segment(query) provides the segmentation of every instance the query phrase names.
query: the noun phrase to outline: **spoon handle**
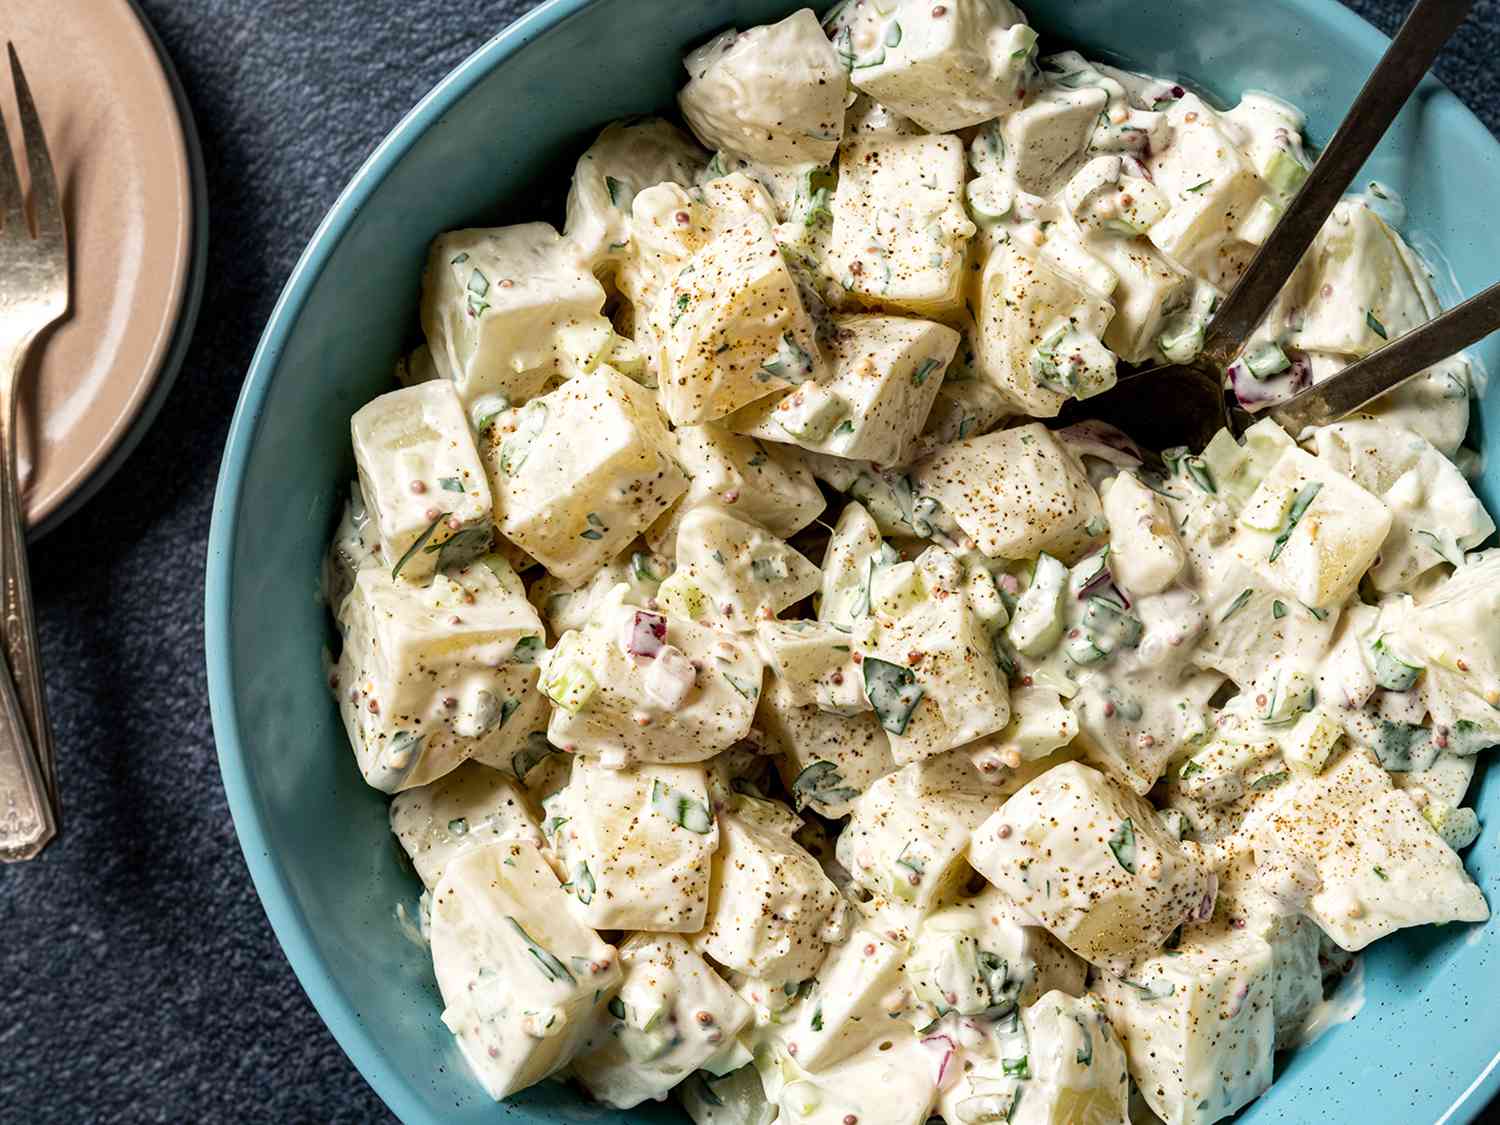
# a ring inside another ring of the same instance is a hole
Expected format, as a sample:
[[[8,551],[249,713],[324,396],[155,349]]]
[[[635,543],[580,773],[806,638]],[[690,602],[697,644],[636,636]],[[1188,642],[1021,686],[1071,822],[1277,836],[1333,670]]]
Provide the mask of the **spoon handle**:
[[[1429,68],[1436,55],[1468,13],[1474,0],[1418,0],[1372,73],[1293,200],[1207,328],[1203,357],[1221,370],[1226,368],[1267,312],[1327,218]]]
[[[1431,366],[1500,329],[1500,284],[1496,284],[1386,345],[1319,384],[1302,391],[1272,409],[1271,415],[1295,437],[1306,427],[1328,424],[1353,412]]]

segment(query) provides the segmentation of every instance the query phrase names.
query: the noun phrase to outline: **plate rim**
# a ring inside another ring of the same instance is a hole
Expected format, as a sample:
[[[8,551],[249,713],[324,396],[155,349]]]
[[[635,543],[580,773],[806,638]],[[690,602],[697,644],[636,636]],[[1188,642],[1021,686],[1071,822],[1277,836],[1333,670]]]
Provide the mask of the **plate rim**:
[[[174,261],[172,326],[148,358],[150,372],[110,427],[112,435],[96,447],[75,472],[73,481],[38,511],[34,518],[28,513],[27,539],[34,543],[50,533],[96,495],[124,465],[152,427],[179,375],[192,341],[206,283],[210,217],[206,173],[200,138],[190,103],[168,50],[137,0],[115,0],[142,34],[146,49],[151,52],[174,112],[167,123],[180,156],[185,202],[186,249]]]
[[[233,690],[232,626],[233,548],[245,474],[281,353],[299,320],[308,294],[373,192],[433,124],[495,68],[535,39],[577,13],[607,0],[547,0],[492,36],[446,73],[387,133],[355,171],[315,229],[281,291],[254,352],[229,427],[214,496],[205,565],[204,638],[211,721],[224,789],[238,840],[263,910],[294,974],[330,1034],[386,1106],[404,1122],[439,1123],[409,1091],[396,1066],[363,1023],[356,1008],[313,950],[311,926],[294,904],[289,880],[273,852],[252,793]],[[1435,1125],[1471,1125],[1500,1090],[1499,1051],[1464,1090],[1460,1092]],[[1341,34],[1378,52],[1390,41],[1379,29],[1337,0],[1297,0],[1314,8]],[[1480,135],[1500,144],[1469,107],[1431,73],[1426,79]]]

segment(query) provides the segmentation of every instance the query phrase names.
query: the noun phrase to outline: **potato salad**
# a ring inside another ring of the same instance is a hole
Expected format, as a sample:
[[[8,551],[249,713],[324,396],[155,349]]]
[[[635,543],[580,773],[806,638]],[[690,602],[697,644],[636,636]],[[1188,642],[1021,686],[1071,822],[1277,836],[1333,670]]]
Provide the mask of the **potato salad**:
[[[1500,742],[1500,551],[1483,549],[1496,527],[1470,487],[1470,364],[1457,356],[1340,423],[1289,434],[1268,418],[1202,448],[1147,451],[1100,421],[1058,422],[1135,365],[1184,360],[1311,167],[1298,110],[1265,92],[1226,108],[1187,88],[1048,48],[1008,0],[857,0],[719,36],[689,52],[674,113],[609,123],[578,160],[562,221],[444,232],[432,243],[421,290],[422,343],[350,422],[356,474],[322,576],[342,644],[327,672],[360,774],[390,799],[390,825],[424,889],[419,913],[449,1029],[476,1082],[498,1100],[545,1079],[569,1079],[612,1108],[674,1097],[697,1125],[1122,1125],[1206,1125],[1235,1113],[1271,1085],[1275,1052],[1295,1046],[1356,951],[1405,926],[1484,922],[1489,908],[1459,856],[1480,830],[1465,797],[1479,752]],[[1339,204],[1285,292],[1226,375],[1243,405],[1261,410],[1435,315],[1429,270],[1395,230],[1397,200],[1377,184]]]

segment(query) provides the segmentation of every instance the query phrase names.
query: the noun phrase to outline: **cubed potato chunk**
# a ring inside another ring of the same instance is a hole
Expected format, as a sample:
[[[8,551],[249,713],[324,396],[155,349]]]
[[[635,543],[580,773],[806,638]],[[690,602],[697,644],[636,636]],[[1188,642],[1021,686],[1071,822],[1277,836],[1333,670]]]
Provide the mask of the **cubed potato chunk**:
[[[881,315],[835,316],[836,328],[830,350],[830,376],[821,384],[807,384],[776,399],[761,399],[726,419],[725,424],[736,431],[845,458],[890,465],[907,463],[961,337],[953,329],[932,321]]]
[[[1043,424],[1033,423],[969,439],[940,449],[912,468],[913,487],[918,494],[935,499],[988,558],[1029,559],[1044,551],[1069,563],[1078,560],[1092,541],[1102,513],[1100,501],[1080,463]]]
[[[703,768],[690,765],[640,765],[630,769],[610,769],[594,758],[577,757],[567,786],[545,801],[546,828],[565,873],[578,916],[586,924],[599,930],[644,930],[665,933],[693,933],[702,928],[706,911],[711,859],[720,839]]]
[[[680,427],[675,434],[681,463],[691,477],[689,488],[679,503],[645,532],[646,539],[654,549],[673,556],[682,517],[695,508],[715,506],[759,525],[776,537],[787,538],[809,524],[822,512],[827,503],[800,453],[783,445],[733,433],[717,424]]]
[[[863,1049],[817,1072],[805,1070],[782,1046],[773,1043],[756,1055],[755,1064],[767,1094],[779,1106],[777,1121],[786,1125],[844,1125],[851,1115],[862,1125],[924,1125],[936,1097],[936,1055],[921,1043],[908,1026],[890,1019],[885,1033]]]
[[[1336,608],[1319,609],[1315,603],[1304,603],[1256,567],[1222,556],[1218,566],[1206,577],[1206,632],[1192,658],[1199,666],[1214,669],[1240,684],[1249,684],[1268,670],[1284,665],[1308,673],[1330,646],[1342,617]]]
[[[1472,556],[1431,593],[1422,597],[1406,614],[1400,615],[1397,638],[1400,649],[1425,667],[1420,684],[1427,709],[1437,723],[1468,730],[1470,737],[1500,739],[1500,653],[1500,584],[1500,552],[1492,549]]]
[[[1372,418],[1351,419],[1318,429],[1314,438],[1318,458],[1384,501],[1392,516],[1392,528],[1369,575],[1373,587],[1382,594],[1411,589],[1419,578],[1446,562],[1456,564],[1494,532],[1495,524],[1456,465],[1423,437]]]
[[[708,242],[688,260],[661,294],[656,312],[662,341],[660,403],[676,427],[718,419],[750,403],[823,375],[823,365],[814,330],[796,281],[764,215],[754,210],[719,211]]]
[[[1336,608],[1349,597],[1376,558],[1392,527],[1391,513],[1381,500],[1313,455],[1294,447],[1285,451],[1254,492],[1241,513],[1233,547],[1234,554],[1306,606],[1322,609]]]
[[[775,985],[802,981],[814,974],[822,963],[829,943],[842,927],[844,904],[838,891],[814,858],[788,836],[759,825],[738,811],[720,815],[721,847],[714,860],[706,926],[692,940],[695,948],[722,966]]]
[[[536,395],[550,378],[567,373],[565,365],[579,334],[603,337],[610,335],[610,322],[601,314],[606,294],[587,266],[579,263],[571,246],[547,223],[533,223],[501,228],[452,231],[439,236],[432,244],[424,274],[421,319],[436,372],[453,383],[467,407],[484,395],[498,395],[514,405]]]
[[[378,396],[354,414],[350,424],[363,504],[377,534],[386,567],[407,583],[425,583],[437,569],[466,563],[489,549],[491,495],[462,406],[451,382],[432,381]]]
[[[1265,184],[1226,131],[1222,118],[1195,95],[1189,93],[1166,109],[1172,140],[1145,161],[1154,181],[1172,205],[1169,212],[1148,229],[1148,237],[1165,256],[1176,265],[1222,290],[1232,287],[1277,215]]]
[[[1189,279],[1185,274],[1165,260],[1148,241],[1140,238],[1101,238],[1090,241],[1090,249],[1115,275],[1117,282],[1110,295],[1115,312],[1103,336],[1104,344],[1123,361],[1129,363],[1146,363],[1156,356],[1158,338],[1162,335],[1169,311],[1186,302],[1189,295]],[[1133,199],[1144,190],[1138,186],[1122,188],[1121,199]]]
[[[993,639],[987,626],[965,596],[965,576],[956,559],[940,547],[930,547],[917,560],[874,569],[871,574],[870,614],[857,625],[853,638],[867,697],[888,734],[896,761],[904,764],[947,751],[1004,728],[1010,717],[1008,682],[996,659]]]
[[[852,631],[854,623],[868,614],[869,576],[872,560],[883,558],[886,549],[879,526],[864,507],[856,501],[844,506],[833,529],[821,568],[822,577],[818,603],[818,619],[831,625],[842,632]]]
[[[1271,947],[1273,975],[1272,1007],[1275,1024],[1275,1046],[1278,1051],[1297,1045],[1307,1020],[1324,997],[1319,956],[1321,937],[1318,927],[1306,916],[1287,912],[1286,906],[1264,886],[1255,866],[1252,850],[1237,836],[1227,849],[1229,860],[1220,867],[1221,881],[1214,925],[1226,923],[1232,928],[1262,939]]]
[[[624,589],[618,586],[601,604],[585,628],[565,634],[550,653],[542,670],[541,689],[554,705],[547,735],[555,745],[601,758],[607,765],[623,765],[631,761],[677,763],[704,761],[748,734],[760,692],[763,664],[749,644],[684,618],[644,611],[623,601]]]
[[[845,942],[831,948],[807,996],[797,1004],[790,1026],[784,1024],[779,1036],[794,1053],[798,1064],[808,1071],[822,1071],[865,1049],[891,1028],[890,1007],[894,994],[900,992],[907,952],[902,945],[889,941],[875,930],[862,925],[854,928]]]
[[[1420,274],[1421,264],[1396,234],[1368,205],[1353,200],[1340,203],[1313,243],[1305,271],[1305,302],[1298,326],[1288,337],[1289,345],[1303,350],[1355,357],[1366,355],[1427,321],[1433,313],[1428,304],[1429,282]]]
[[[1393,931],[1410,926],[1457,921],[1482,922],[1490,916],[1483,896],[1464,870],[1461,859],[1440,838],[1406,794],[1394,789],[1387,773],[1362,751],[1352,748],[1319,776],[1299,778],[1277,791],[1279,799],[1259,807],[1247,819],[1243,831],[1268,879],[1279,877],[1308,891],[1305,911],[1339,947],[1354,952]]]
[[[469,760],[432,783],[396,794],[389,811],[391,829],[412,862],[424,885],[430,890],[438,885],[445,869],[454,857],[473,848],[504,841],[514,841],[540,847],[544,840],[528,794],[510,774]]]
[[[1021,1011],[1018,1018],[1002,1022],[998,1045],[963,1071],[955,1084],[944,1091],[938,1107],[946,1120],[954,1125],[980,1125],[1002,1119],[1022,1125],[1109,1125],[1126,1122],[1129,1085],[1124,1053],[1101,1003],[1093,996],[1077,997],[1055,990]]]
[[[687,56],[685,64],[691,79],[678,95],[679,106],[694,133],[711,149],[724,149],[767,164],[825,164],[832,160],[843,131],[846,77],[844,68],[811,9],[803,9],[777,23],[739,32],[728,30]]]
[[[1115,383],[1114,357],[1101,342],[1115,311],[1110,301],[1066,275],[1015,237],[991,252],[979,279],[974,305],[976,326],[974,370],[999,391],[1012,411],[1042,418],[1056,416],[1068,397],[1084,398],[1106,390]]]
[[[1036,37],[1020,10],[1006,0],[960,0],[937,7],[919,0],[900,0],[890,5],[851,5],[830,29],[834,46],[850,67],[854,86],[931,134],[951,132],[1007,114],[1024,100]]]
[[[839,181],[832,202],[833,224],[830,255],[824,267],[861,303],[905,309],[924,316],[951,313],[959,307],[966,242],[976,231],[964,208],[965,155],[961,141],[950,136],[864,138],[846,143],[841,152]]]
[[[556,878],[536,847],[512,842],[492,844],[463,853],[449,864],[432,900],[431,943],[435,974],[444,1003],[443,1019],[478,1081],[498,1101],[563,1069],[586,1045],[623,976],[615,950],[575,920]]]
[[[1270,946],[1257,936],[1223,925],[1186,928],[1177,949],[1143,959],[1124,976],[1101,975],[1094,987],[1105,1004],[1112,1026],[1124,1042],[1130,1073],[1149,1106],[1168,1125],[1208,1125],[1237,1111],[1271,1086],[1275,1040],[1273,959]]]
[[[759,527],[711,506],[692,510],[683,517],[676,542],[677,569],[661,586],[658,599],[668,611],[692,619],[716,623],[733,632],[752,632],[760,621],[768,620],[818,590],[821,578],[819,569],[789,545]]]
[[[615,122],[608,124],[576,164],[567,199],[565,236],[582,267],[598,274],[610,273],[633,252],[631,214],[635,195],[662,182],[690,186],[707,162],[707,155],[675,125],[659,117]]]
[[[381,567],[384,557],[377,528],[364,501],[362,489],[357,480],[350,484],[350,497],[344,506],[338,526],[323,560],[321,586],[323,597],[335,620],[343,627],[343,608],[358,573],[363,569]]]
[[[905,970],[918,998],[930,1008],[934,1019],[955,1012],[962,1016],[1003,1015],[1009,1008],[1030,1006],[1054,988],[1074,997],[1083,995],[1087,969],[1085,963],[1039,926],[1029,924],[1020,910],[997,888],[985,887],[980,893],[962,898],[922,920]]]
[[[1007,182],[1014,182],[1021,190],[1036,196],[1051,197],[1061,190],[1081,163],[1090,139],[1108,102],[1107,91],[1095,85],[1075,88],[1056,87],[1044,89],[1023,108],[1005,118],[1001,127],[1005,143],[1002,164]]]
[[[738,1034],[751,1018],[751,1009],[680,936],[637,932],[619,947],[623,978],[617,995],[610,1003],[604,1046],[577,1059],[572,1072],[595,1099],[615,1108],[629,1108],[650,1100],[660,1100],[687,1075],[702,1065]]]
[[[652,393],[606,366],[569,380],[558,389],[531,402],[490,429],[485,458],[500,532],[565,581],[580,584],[626,547],[688,489],[688,477],[676,459],[676,443],[658,412]]]
[[[751,1063],[746,1063],[721,1075],[706,1067],[682,1082],[675,1090],[678,1101],[696,1125],[772,1125],[779,1108],[766,1098],[759,1075]]]
[[[801,705],[789,701],[790,693],[782,690],[784,681],[774,680],[763,697],[756,723],[766,737],[767,748],[779,756],[776,765],[795,803],[832,819],[847,815],[858,796],[875,780],[895,770],[888,736],[871,710],[848,716],[827,711],[815,704]],[[857,689],[859,679],[851,678]]]
[[[836,857],[856,883],[872,893],[898,902],[915,919],[928,914],[967,879],[970,870],[965,860],[970,833],[988,814],[992,803],[977,795],[958,791],[922,792],[914,768],[909,766],[875,781],[855,802],[849,822],[837,838]]]
[[[1124,472],[1113,478],[1103,495],[1103,511],[1110,527],[1110,567],[1115,580],[1128,594],[1145,595],[1160,593],[1174,581],[1186,563],[1186,554],[1164,499],[1146,487],[1132,473]]]
[[[815,706],[827,712],[847,716],[870,711],[870,705],[863,691],[859,666],[854,659],[848,634],[830,624],[803,620],[761,621],[756,629],[759,648],[773,677],[771,694],[776,694],[789,706]]]
[[[1010,797],[1003,806],[974,831],[969,853],[970,864],[1069,948],[1089,962],[1108,971],[1122,971],[1136,959],[1158,950],[1178,924],[1210,916],[1214,897],[1213,874],[1163,830],[1155,811],[1141,798],[1088,766],[1069,761],[1052,769]]]
[[[448,773],[469,757],[502,768],[543,720],[545,705],[537,690],[537,661],[544,649],[543,626],[508,565],[493,555],[452,574],[440,574],[425,588],[393,580],[383,568],[361,570],[344,610],[348,629],[336,674],[336,690],[345,727],[363,777],[373,787],[392,793],[426,784]]]

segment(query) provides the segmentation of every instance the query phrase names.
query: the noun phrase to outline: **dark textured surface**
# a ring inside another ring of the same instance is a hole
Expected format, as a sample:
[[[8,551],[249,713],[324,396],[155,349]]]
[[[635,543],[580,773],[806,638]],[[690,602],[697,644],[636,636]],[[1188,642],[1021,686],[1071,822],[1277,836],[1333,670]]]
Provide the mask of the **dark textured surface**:
[[[240,855],[219,780],[205,696],[201,627],[202,567],[218,459],[243,372],[284,279],[339,188],[400,115],[456,63],[531,4],[524,0],[464,5],[428,0],[141,0],[177,65],[197,117],[207,164],[212,216],[209,274],[197,339],[158,423],[117,477],[65,525],[33,550],[33,565],[67,812],[67,835],[35,863],[0,870],[0,1123],[112,1121],[381,1121],[391,1117],[332,1040],[294,979],[261,910]],[[1490,61],[1500,26],[1500,0],[1484,0],[1436,69],[1493,131],[1500,131],[1500,87]],[[1352,6],[1390,34],[1407,5],[1394,0],[1353,0]]]

